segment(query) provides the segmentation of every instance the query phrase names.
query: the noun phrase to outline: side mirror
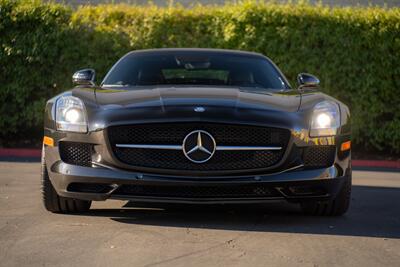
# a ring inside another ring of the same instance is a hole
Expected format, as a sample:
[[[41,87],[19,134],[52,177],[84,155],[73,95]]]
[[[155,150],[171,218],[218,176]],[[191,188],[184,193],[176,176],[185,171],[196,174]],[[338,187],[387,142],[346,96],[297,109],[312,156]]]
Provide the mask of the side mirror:
[[[79,85],[95,85],[95,70],[91,69],[85,69],[77,71],[73,74],[72,79],[73,83]]]
[[[310,88],[314,88],[318,87],[320,82],[318,78],[313,75],[306,73],[301,73],[297,75],[297,80],[299,88],[299,89],[307,87]]]

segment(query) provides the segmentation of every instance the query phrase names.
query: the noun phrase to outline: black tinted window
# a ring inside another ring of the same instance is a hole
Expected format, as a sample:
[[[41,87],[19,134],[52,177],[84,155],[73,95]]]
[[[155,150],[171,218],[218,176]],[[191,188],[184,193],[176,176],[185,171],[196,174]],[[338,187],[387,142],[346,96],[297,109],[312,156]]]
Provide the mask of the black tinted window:
[[[266,88],[277,89],[283,89],[287,88],[283,78],[271,63],[267,60],[260,57],[255,57],[239,55],[223,54],[208,54],[202,53],[178,53],[163,55],[138,55],[132,54],[125,57],[116,64],[104,80],[103,85],[136,86],[188,85],[201,85]]]

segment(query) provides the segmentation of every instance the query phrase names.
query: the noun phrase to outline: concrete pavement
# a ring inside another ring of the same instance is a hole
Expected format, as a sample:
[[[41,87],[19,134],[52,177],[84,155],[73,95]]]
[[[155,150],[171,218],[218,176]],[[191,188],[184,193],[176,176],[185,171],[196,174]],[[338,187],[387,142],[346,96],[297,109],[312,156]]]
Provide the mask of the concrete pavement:
[[[59,215],[46,212],[41,206],[40,191],[39,163],[20,163],[0,162],[0,266],[289,266],[400,266],[400,173],[355,171],[353,175],[354,182],[352,207],[345,216],[336,218],[303,216],[296,205],[284,204],[273,204],[256,207],[252,206],[238,207],[179,206],[175,205],[151,206],[138,206],[120,201],[97,202],[92,205],[92,210],[86,215]]]

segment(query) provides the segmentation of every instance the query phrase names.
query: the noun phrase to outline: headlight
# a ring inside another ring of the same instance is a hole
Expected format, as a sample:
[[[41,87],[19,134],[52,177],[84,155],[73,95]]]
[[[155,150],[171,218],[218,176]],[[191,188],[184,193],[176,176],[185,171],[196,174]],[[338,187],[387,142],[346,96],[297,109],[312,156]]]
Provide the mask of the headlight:
[[[85,108],[83,102],[79,98],[71,96],[63,96],[58,99],[56,103],[56,124],[57,130],[73,132],[87,133],[87,124]]]
[[[338,105],[336,103],[329,101],[324,101],[315,105],[312,116],[311,120],[310,135],[312,137],[325,136],[329,136],[336,135],[338,129],[340,125],[340,113]]]

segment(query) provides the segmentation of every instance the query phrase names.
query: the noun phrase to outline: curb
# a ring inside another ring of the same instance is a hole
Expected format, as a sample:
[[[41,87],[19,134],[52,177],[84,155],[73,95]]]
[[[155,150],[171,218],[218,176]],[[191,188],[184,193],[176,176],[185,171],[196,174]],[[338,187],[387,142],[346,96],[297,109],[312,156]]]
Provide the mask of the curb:
[[[9,159],[15,160],[22,159],[40,159],[41,155],[41,149],[28,149],[6,148],[0,148],[0,159],[6,160]],[[352,166],[358,168],[375,168],[392,169],[396,169],[400,170],[400,160],[395,161],[377,160],[352,160]]]
[[[5,158],[9,157],[16,158],[40,158],[41,156],[41,150],[39,149],[25,149],[7,148],[0,148],[0,157]]]
[[[399,160],[395,161],[375,160],[352,160],[352,165],[353,167],[372,168],[382,168],[395,169],[399,169],[400,171],[400,162]]]

